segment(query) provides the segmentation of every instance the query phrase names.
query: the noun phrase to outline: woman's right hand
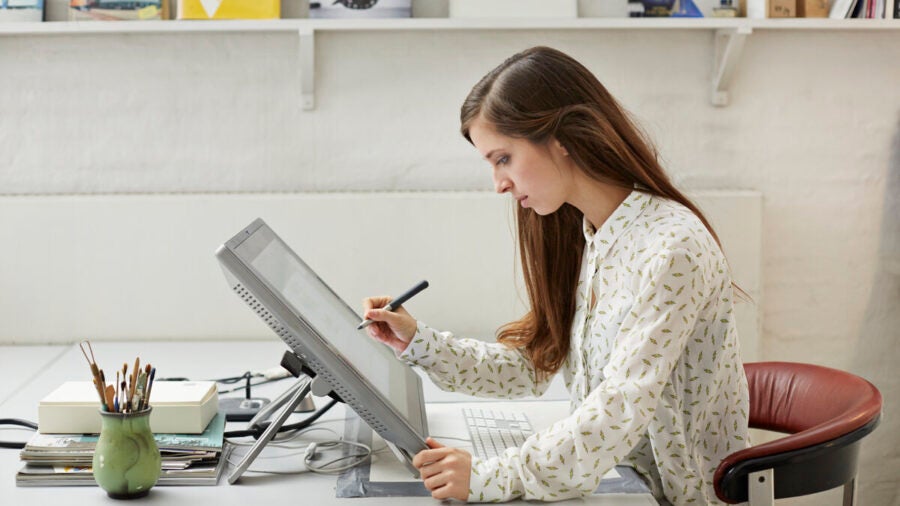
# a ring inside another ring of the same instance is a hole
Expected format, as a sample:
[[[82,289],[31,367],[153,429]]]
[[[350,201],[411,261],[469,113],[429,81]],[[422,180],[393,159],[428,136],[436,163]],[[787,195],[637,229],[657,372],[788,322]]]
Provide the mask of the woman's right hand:
[[[399,354],[404,351],[415,334],[417,329],[417,322],[402,306],[391,311],[381,309],[390,303],[392,299],[388,296],[370,297],[363,300],[364,318],[374,321],[365,329],[370,337],[391,347]]]

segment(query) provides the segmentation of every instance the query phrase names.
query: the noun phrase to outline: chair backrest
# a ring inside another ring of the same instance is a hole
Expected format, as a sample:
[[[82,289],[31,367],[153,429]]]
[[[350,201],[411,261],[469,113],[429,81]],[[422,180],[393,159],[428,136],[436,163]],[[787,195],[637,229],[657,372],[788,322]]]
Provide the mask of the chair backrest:
[[[799,448],[824,442],[850,432],[868,423],[881,412],[882,398],[876,387],[862,378],[847,372],[811,364],[780,362],[758,362],[745,364],[750,394],[750,427],[785,433],[794,435],[790,449]]]
[[[810,364],[782,362],[745,363],[750,395],[749,427],[787,433],[787,437],[735,452],[722,460],[713,478],[719,499],[732,503],[746,500],[747,489],[746,480],[748,473],[770,468],[775,470],[775,497],[789,497],[826,490],[840,485],[855,477],[859,440],[874,429],[880,418],[882,398],[876,387],[864,379],[847,372]]]

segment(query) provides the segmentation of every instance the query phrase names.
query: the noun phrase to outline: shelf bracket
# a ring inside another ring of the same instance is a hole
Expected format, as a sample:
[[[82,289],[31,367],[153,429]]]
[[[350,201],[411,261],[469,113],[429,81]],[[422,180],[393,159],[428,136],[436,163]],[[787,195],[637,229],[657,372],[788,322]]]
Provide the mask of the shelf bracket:
[[[713,74],[711,96],[711,101],[714,106],[722,107],[728,105],[729,101],[728,89],[737,67],[747,36],[752,33],[752,27],[744,25],[733,29],[722,29],[716,30],[714,37]]]
[[[315,109],[315,36],[314,29],[310,27],[303,27],[298,29],[299,41],[300,75],[301,101],[301,106],[304,111],[310,111]]]

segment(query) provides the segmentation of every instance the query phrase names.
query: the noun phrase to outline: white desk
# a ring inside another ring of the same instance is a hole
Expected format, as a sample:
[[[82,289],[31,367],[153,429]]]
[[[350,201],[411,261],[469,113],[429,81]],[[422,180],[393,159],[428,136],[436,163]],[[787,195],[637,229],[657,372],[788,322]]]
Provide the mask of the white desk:
[[[66,353],[68,347],[59,345],[47,345],[45,346],[6,346],[0,347],[0,384],[0,405],[35,378],[44,373],[45,368]]]
[[[100,342],[93,344],[97,360],[108,371],[125,361],[133,361],[135,356],[153,364],[162,376],[204,379],[237,376],[248,370],[261,370],[277,366],[286,347],[278,340],[233,342]],[[218,486],[172,487],[156,487],[141,504],[207,504],[244,506],[264,502],[274,503],[287,498],[291,501],[314,498],[314,504],[393,505],[436,503],[433,499],[418,497],[395,497],[352,499],[335,498],[335,476],[304,473],[288,475],[247,473],[237,485],[229,485],[223,477]],[[0,346],[0,418],[21,418],[37,421],[37,401],[66,380],[85,380],[90,373],[77,345],[69,346]],[[16,487],[14,475],[21,466],[17,450],[0,449],[0,496],[2,504],[29,505],[61,503],[71,506],[116,503],[96,487]],[[271,469],[270,464],[279,459],[278,470],[303,470],[301,453],[282,458],[286,451],[267,447],[250,469]],[[611,494],[592,496],[586,499],[566,502],[606,505],[656,505],[650,494]],[[423,381],[427,402],[444,402],[473,401],[471,397],[438,391],[427,379]],[[337,406],[321,418],[322,424],[343,434],[344,406]],[[273,398],[290,385],[289,380],[253,388],[253,394]],[[0,430],[0,440],[25,439],[30,433],[14,430]],[[564,398],[565,393],[557,383],[548,394],[552,399]],[[316,398],[317,407],[322,407],[327,400]],[[327,433],[316,437],[328,439]]]

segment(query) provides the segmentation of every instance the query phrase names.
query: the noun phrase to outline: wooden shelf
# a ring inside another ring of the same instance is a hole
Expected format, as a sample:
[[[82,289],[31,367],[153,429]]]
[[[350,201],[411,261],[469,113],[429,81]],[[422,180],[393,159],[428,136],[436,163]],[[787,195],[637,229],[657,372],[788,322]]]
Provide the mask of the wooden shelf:
[[[700,18],[592,18],[566,19],[481,19],[407,18],[403,19],[282,19],[272,20],[146,21],[0,23],[0,36],[29,36],[121,34],[288,32],[297,34],[300,47],[301,82],[301,107],[305,110],[314,110],[315,31],[399,31],[522,30],[705,30],[713,33],[713,76],[711,82],[711,102],[718,107],[728,105],[728,87],[737,67],[746,39],[756,30],[866,31],[877,30],[900,30],[900,19],[796,19]]]

